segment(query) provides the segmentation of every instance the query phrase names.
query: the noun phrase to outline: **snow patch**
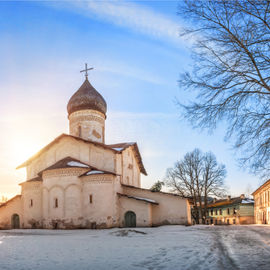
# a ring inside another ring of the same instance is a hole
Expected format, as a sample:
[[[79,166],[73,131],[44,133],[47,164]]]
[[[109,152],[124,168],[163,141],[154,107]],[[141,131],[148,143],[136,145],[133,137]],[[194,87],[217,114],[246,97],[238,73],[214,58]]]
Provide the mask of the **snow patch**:
[[[143,228],[129,228],[121,229],[117,228],[104,230],[20,230],[0,230],[0,241],[2,241],[0,252],[1,269],[10,270],[16,270],[25,269],[34,270],[55,269],[59,270],[90,269],[116,269],[123,270],[128,269],[132,270],[143,269],[162,269],[166,270],[177,269],[215,270],[220,269],[252,269],[269,270],[269,245],[270,225],[244,225],[214,226],[202,225],[185,227],[185,226],[174,225],[166,226]]]
[[[88,174],[85,175],[101,174],[104,174],[104,171],[93,170],[86,173]]]
[[[68,166],[75,167],[80,167],[89,168],[89,166],[81,163],[79,162],[73,161],[71,161],[67,163]]]
[[[121,151],[125,149],[122,147],[120,148],[111,148],[117,151]]]
[[[244,199],[240,202],[243,203],[254,203],[254,200],[252,199]]]
[[[132,196],[133,198],[146,201],[148,202],[155,203],[157,202],[154,200],[141,197],[138,197]]]

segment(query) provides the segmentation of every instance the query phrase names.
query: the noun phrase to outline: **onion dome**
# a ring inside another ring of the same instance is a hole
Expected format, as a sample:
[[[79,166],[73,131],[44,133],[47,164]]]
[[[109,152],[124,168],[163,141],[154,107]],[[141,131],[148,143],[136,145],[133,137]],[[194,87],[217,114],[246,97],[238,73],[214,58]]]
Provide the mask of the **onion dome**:
[[[84,82],[78,90],[70,99],[67,106],[67,110],[69,115],[74,112],[82,110],[94,110],[98,111],[102,113],[106,116],[107,106],[106,102],[104,99],[98,92],[90,83],[86,76],[86,78]]]

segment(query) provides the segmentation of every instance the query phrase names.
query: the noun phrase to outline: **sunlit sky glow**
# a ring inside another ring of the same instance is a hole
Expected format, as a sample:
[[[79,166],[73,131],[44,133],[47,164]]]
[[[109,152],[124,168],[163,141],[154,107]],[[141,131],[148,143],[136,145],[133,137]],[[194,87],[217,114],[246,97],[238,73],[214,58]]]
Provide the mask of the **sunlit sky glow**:
[[[113,143],[137,140],[148,175],[142,178],[142,186],[148,188],[157,180],[163,179],[167,168],[172,166],[177,159],[181,159],[185,153],[197,147],[204,151],[211,151],[216,155],[219,162],[223,162],[227,166],[228,174],[226,181],[229,191],[233,196],[246,192],[248,185],[254,190],[261,180],[238,168],[236,158],[230,144],[223,141],[225,129],[220,126],[211,136],[206,132],[192,129],[188,123],[180,118],[180,112],[175,103],[176,97],[184,103],[193,97],[189,94],[180,90],[177,83],[180,73],[191,67],[190,52],[186,45],[192,44],[192,40],[183,40],[177,35],[184,23],[177,15],[177,1],[54,1],[0,2],[0,114],[1,135],[0,146],[0,195],[11,197],[20,192],[19,183],[26,180],[25,169],[15,170],[17,166],[38,151],[61,133],[68,133],[68,124],[66,106],[69,99],[83,82],[83,76],[79,72],[86,62],[95,68],[90,74],[90,81],[106,100],[108,105],[108,113],[106,123],[106,143]]]

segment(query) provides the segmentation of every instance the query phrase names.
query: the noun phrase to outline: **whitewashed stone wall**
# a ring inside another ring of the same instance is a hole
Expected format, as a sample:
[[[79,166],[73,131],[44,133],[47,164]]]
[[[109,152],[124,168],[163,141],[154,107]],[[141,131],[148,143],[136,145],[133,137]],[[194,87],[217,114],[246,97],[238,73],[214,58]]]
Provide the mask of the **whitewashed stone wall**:
[[[152,220],[153,226],[165,225],[170,224],[191,224],[191,217],[190,206],[188,200],[179,196],[176,196],[160,192],[151,192],[150,190],[133,188],[124,186],[123,191],[124,193],[132,196],[146,198],[156,201],[160,205],[153,205],[152,210]]]
[[[42,181],[32,181],[28,182],[24,182],[21,186],[22,186],[22,195],[21,200],[23,212],[22,219],[23,217],[23,222],[22,227],[27,228],[42,228]]]
[[[122,167],[123,169],[122,174],[123,172],[122,179],[122,183],[124,184],[140,187],[140,170],[133,151],[130,146],[122,152]]]
[[[125,225],[125,216],[126,212],[131,211],[135,213],[136,215],[136,226],[139,227],[145,227],[152,226],[152,207],[156,207],[149,203],[129,198],[120,196],[119,198],[120,210],[120,227],[124,227]]]
[[[43,170],[55,164],[56,162],[69,156],[76,159],[80,160],[80,161],[103,170],[115,172],[116,152],[112,150],[103,148],[103,147],[77,140],[71,137],[63,137],[59,142],[54,144],[49,150],[43,153],[27,166],[27,179],[31,179],[37,177],[38,173]]]
[[[74,136],[80,137],[86,140],[96,141],[97,142],[104,143],[105,118],[105,116],[101,113],[97,111],[91,110],[80,110],[82,111],[77,111],[72,113],[69,117],[70,134]]]
[[[82,185],[81,180],[78,176],[84,173],[87,170],[84,168],[66,168],[64,169],[57,169],[44,172],[42,176],[43,178],[43,226],[46,228],[72,228],[82,226]]]
[[[11,200],[6,204],[1,206],[0,209],[0,229],[10,229],[11,227],[11,219],[14,214],[15,214],[19,215],[20,223],[20,227],[22,227],[23,221],[23,213],[21,200],[21,196],[17,196]]]
[[[91,175],[82,177],[83,189],[83,214],[85,221],[86,228],[87,227],[105,228],[116,227],[119,225],[119,218],[117,206],[117,193],[119,190],[120,185],[120,181],[119,177],[108,174],[103,175]],[[90,195],[92,195],[92,203],[90,203],[89,198]]]

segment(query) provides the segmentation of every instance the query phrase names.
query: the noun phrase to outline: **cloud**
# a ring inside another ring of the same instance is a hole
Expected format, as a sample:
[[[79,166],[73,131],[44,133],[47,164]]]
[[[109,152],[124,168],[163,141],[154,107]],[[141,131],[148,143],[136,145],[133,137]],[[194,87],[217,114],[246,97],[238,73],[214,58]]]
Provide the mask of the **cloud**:
[[[131,2],[121,1],[76,1],[60,3],[61,7],[64,7],[80,13],[86,16],[93,18],[94,14],[97,18],[114,24],[155,38],[173,42],[180,45],[182,41],[179,36],[180,24],[168,17],[145,6],[136,4]],[[59,2],[57,3],[49,4],[59,8]]]
[[[137,79],[138,80],[142,80],[146,82],[159,85],[163,84],[164,86],[167,82],[159,76],[154,74],[153,74],[147,70],[134,68],[124,64],[117,61],[118,62],[106,63],[102,62],[102,67],[98,70],[103,71],[118,74],[122,75],[120,76],[125,76]]]
[[[124,120],[129,120],[140,119],[138,120],[145,119],[153,119],[166,120],[166,121],[170,119],[176,119],[180,116],[176,113],[171,113],[153,112],[142,112],[144,113],[138,112],[130,112],[114,111],[110,111],[110,114],[112,118]]]

